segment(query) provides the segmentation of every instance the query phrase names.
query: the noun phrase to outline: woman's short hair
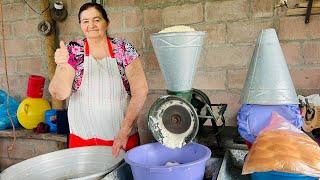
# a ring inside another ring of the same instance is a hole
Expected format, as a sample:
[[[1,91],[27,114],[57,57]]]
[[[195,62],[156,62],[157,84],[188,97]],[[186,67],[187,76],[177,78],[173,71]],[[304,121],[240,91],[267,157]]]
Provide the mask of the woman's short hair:
[[[79,24],[81,20],[80,17],[81,13],[86,10],[90,8],[94,8],[100,12],[104,20],[109,24],[109,19],[107,14],[105,10],[101,4],[89,2],[90,3],[86,3],[81,6],[79,10],[78,16]]]

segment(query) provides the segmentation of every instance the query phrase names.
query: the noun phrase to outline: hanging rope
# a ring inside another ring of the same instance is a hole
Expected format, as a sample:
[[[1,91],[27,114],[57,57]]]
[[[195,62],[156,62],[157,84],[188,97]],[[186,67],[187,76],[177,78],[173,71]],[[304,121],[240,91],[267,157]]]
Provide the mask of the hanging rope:
[[[13,130],[13,142],[9,145],[7,149],[8,151],[8,155],[10,158],[9,154],[14,148],[14,147],[16,140],[16,135],[15,128],[12,117],[11,116],[9,109],[9,103],[10,91],[10,87],[8,75],[8,70],[7,65],[8,67],[7,61],[5,43],[4,27],[3,8],[2,3],[0,3],[1,12],[0,17],[1,15],[1,26],[2,42],[4,61],[5,75],[6,79],[7,91],[8,92],[6,100],[7,114],[10,120]]]
[[[49,9],[50,5],[49,3],[47,7],[48,8],[46,8],[42,11],[40,13],[37,11],[30,5],[29,4],[26,0],[23,0],[32,11],[39,15],[41,15]]]

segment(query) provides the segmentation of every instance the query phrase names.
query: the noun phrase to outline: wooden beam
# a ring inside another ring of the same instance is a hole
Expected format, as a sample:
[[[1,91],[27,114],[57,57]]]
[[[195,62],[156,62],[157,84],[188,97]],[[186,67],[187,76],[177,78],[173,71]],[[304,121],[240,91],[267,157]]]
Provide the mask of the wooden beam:
[[[49,35],[45,36],[45,40],[44,42],[45,46],[45,50],[48,67],[48,73],[50,82],[55,72],[56,64],[54,60],[54,54],[56,49],[55,38],[55,30],[53,30]],[[50,22],[50,23],[52,26],[53,29],[55,25],[55,23],[52,19],[50,13],[50,9],[47,9],[42,15],[43,20]],[[53,109],[62,109],[63,107],[63,102],[53,98],[51,100]],[[49,0],[41,0],[40,3],[40,9],[42,9],[43,10],[48,8],[49,6]]]
[[[307,8],[308,4],[309,3],[306,2],[302,3],[296,4],[296,7],[299,8]],[[313,3],[312,7],[315,8],[320,8],[320,2],[317,2]]]
[[[286,13],[287,16],[292,16],[305,15],[307,10],[307,8],[295,8],[291,9],[288,9]],[[311,13],[312,14],[320,14],[320,8],[312,8]]]

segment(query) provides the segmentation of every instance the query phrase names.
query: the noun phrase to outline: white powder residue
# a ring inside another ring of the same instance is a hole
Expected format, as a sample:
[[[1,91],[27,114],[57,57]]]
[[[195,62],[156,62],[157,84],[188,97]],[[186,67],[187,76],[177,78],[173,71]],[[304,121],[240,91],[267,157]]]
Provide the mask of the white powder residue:
[[[172,162],[170,161],[166,163],[165,166],[169,167],[174,166],[180,165],[181,163],[176,162]]]
[[[162,33],[177,32],[191,32],[195,31],[195,29],[188,26],[178,25],[180,26],[175,26],[169,27],[164,29],[157,33]]]
[[[163,117],[162,114],[167,108],[173,105],[179,105],[184,107],[188,112],[190,117],[192,117],[192,113],[189,107],[185,104],[181,103],[181,101],[173,100],[169,102],[171,103],[166,103],[157,111],[162,113],[157,114],[157,119],[159,119],[158,123],[158,127],[163,137],[162,142],[162,144],[169,148],[173,148],[172,149],[176,148],[180,148],[186,144],[185,139],[185,138],[191,134],[195,125],[195,121],[191,121],[191,124],[188,130],[183,133],[179,134],[177,134],[173,133],[166,129],[161,118],[159,117]],[[158,121],[153,121],[156,122]]]

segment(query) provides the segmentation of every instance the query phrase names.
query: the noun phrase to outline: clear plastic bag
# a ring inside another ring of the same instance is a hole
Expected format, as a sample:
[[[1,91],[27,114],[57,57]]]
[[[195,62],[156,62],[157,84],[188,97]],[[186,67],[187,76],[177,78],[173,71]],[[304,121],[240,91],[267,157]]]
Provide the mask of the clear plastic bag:
[[[274,171],[290,173],[302,174],[315,177],[320,177],[320,148],[316,142],[315,142],[307,135],[290,123],[277,113],[273,112],[271,118],[270,124],[266,128],[261,131],[249,152],[244,164],[242,174],[250,174],[256,172],[263,172]]]

